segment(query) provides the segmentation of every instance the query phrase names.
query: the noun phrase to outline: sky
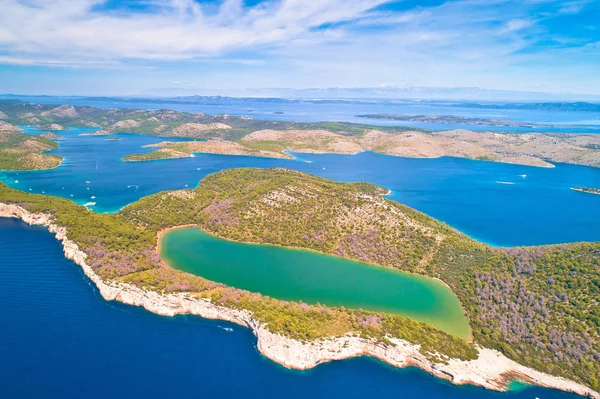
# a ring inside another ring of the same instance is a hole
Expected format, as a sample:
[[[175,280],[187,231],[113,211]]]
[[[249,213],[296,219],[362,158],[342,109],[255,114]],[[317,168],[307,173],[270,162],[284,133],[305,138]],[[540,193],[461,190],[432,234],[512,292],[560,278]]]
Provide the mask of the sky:
[[[67,95],[140,95],[170,90],[189,94],[223,90],[270,88],[386,87],[476,87],[488,89],[600,95],[600,0],[181,0],[0,0],[0,93]]]

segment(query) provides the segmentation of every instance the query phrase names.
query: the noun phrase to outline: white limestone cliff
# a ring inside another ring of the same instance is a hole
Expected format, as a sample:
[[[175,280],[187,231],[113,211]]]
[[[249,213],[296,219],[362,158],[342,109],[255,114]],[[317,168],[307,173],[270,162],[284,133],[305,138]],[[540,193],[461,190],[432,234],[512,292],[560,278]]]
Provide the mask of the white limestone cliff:
[[[419,352],[419,346],[394,338],[388,338],[394,345],[388,345],[351,335],[307,342],[303,342],[271,332],[252,317],[250,312],[217,305],[204,298],[199,299],[185,293],[165,294],[143,289],[129,284],[104,280],[94,272],[86,262],[87,256],[76,243],[67,238],[67,228],[56,225],[51,215],[31,213],[19,206],[0,203],[0,217],[19,218],[31,225],[43,225],[61,241],[64,249],[65,256],[81,266],[85,274],[95,283],[104,299],[119,301],[129,305],[140,306],[151,312],[164,316],[173,316],[179,314],[191,314],[210,319],[217,319],[235,323],[251,329],[257,339],[257,347],[264,356],[289,368],[298,369],[308,369],[325,362],[360,356],[370,356],[396,367],[414,366],[457,385],[471,384],[494,390],[506,390],[510,380],[517,379],[541,386],[575,393],[595,399],[600,399],[600,394],[581,384],[534,370],[509,359],[497,351],[480,347],[478,359],[467,361],[451,358],[446,365],[433,363]]]

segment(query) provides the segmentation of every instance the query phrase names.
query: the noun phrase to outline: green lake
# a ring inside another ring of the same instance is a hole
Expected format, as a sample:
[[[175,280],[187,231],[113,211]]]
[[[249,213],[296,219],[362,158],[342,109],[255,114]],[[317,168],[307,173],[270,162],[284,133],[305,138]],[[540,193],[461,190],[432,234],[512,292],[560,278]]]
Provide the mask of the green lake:
[[[174,268],[234,287],[284,300],[301,301],[311,304],[319,303],[330,306],[344,306],[348,308],[381,311],[410,317],[430,324],[455,335],[466,338],[470,335],[470,328],[459,301],[449,288],[436,280],[412,274],[310,251],[267,245],[239,243],[218,238],[208,234],[197,228],[183,228],[170,231],[164,235],[160,249],[162,258]]]

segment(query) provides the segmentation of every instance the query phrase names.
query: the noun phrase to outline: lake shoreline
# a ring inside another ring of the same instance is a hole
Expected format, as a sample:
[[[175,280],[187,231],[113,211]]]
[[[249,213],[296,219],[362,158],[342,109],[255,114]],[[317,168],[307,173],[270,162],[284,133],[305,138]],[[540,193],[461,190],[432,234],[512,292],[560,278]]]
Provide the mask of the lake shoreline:
[[[397,339],[391,338],[392,346],[351,335],[308,342],[304,342],[273,333],[254,319],[249,311],[233,309],[213,304],[206,298],[201,299],[185,293],[165,294],[139,288],[129,284],[104,280],[98,276],[86,262],[87,255],[72,241],[67,237],[67,228],[56,225],[52,215],[40,213],[32,213],[18,206],[0,203],[0,217],[21,219],[27,224],[44,226],[61,242],[66,257],[78,264],[89,279],[94,283],[105,300],[115,300],[129,305],[140,306],[153,313],[164,316],[173,316],[177,314],[191,314],[210,319],[224,320],[249,328],[257,338],[257,347],[264,356],[288,368],[305,370],[326,362],[360,356],[371,356],[397,368],[414,366],[456,385],[470,384],[493,390],[506,391],[511,381],[520,380],[536,385],[574,393],[596,399],[600,399],[600,394],[581,384],[559,377],[549,375],[518,364],[496,351],[479,347],[479,358],[469,361],[451,359],[445,364],[433,363],[418,351],[419,346]]]
[[[339,255],[298,247],[233,240],[213,234],[198,226],[182,226],[159,231],[157,248],[162,259],[168,268],[189,273],[220,284],[285,301],[304,302],[310,305],[322,305],[330,307],[343,307],[347,309],[387,313],[409,318],[427,324],[470,343],[473,339],[473,332],[461,301],[449,286],[441,280],[387,266],[378,265]],[[297,264],[303,264],[297,271],[308,278],[299,286],[294,279],[288,279],[287,272]],[[225,256],[215,258],[193,257],[201,246],[201,254],[210,254],[213,242],[223,245],[217,252]],[[276,288],[261,279],[259,284],[251,275],[267,274],[277,280]],[[347,296],[340,297],[329,289],[325,289],[319,283],[329,285],[331,281],[337,281],[338,290],[346,292]],[[371,287],[379,287],[380,292],[395,292],[395,295],[387,295],[384,301],[373,299],[382,294],[361,287],[364,283]],[[254,259],[272,256],[278,259],[286,259],[281,262],[270,262],[267,258],[254,264]],[[410,286],[411,295],[395,290],[397,286]],[[362,277],[349,283],[346,276],[359,273]],[[195,237],[183,248],[178,244],[186,241],[187,237]],[[323,280],[324,270],[335,271]],[[413,305],[416,303],[427,303],[422,307]],[[245,254],[240,258],[237,251],[241,251]],[[311,286],[310,281],[314,281],[317,286]],[[246,274],[249,267],[253,272]],[[432,312],[429,306],[438,310]],[[393,280],[395,284],[385,284]],[[184,253],[185,261],[180,260]],[[328,264],[320,263],[324,259]],[[227,274],[222,274],[226,268]],[[379,276],[374,279],[369,276]],[[298,290],[304,293],[298,295]],[[287,265],[280,269],[280,265]],[[341,269],[340,262],[344,265]],[[348,290],[352,286],[356,288]]]

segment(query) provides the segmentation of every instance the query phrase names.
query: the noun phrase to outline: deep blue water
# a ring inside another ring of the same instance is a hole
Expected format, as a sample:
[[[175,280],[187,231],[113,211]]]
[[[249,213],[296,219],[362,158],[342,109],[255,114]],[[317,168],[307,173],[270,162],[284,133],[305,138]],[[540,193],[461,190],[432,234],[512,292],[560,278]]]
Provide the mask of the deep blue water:
[[[576,396],[538,388],[501,394],[472,387],[455,387],[416,369],[397,370],[370,359],[355,359],[323,365],[306,372],[289,371],[262,357],[255,348],[255,339],[248,330],[233,325],[187,316],[170,318],[153,315],[141,309],[104,301],[77,265],[65,259],[59,244],[46,230],[14,220],[0,219],[0,377],[1,397],[14,398],[54,397],[61,398],[151,397],[298,398],[392,398],[533,399],[572,398]],[[113,212],[142,197],[163,190],[195,186],[203,176],[226,168],[283,166],[342,181],[369,181],[391,189],[391,198],[425,212],[478,239],[497,245],[524,245],[600,239],[600,197],[572,191],[571,186],[600,187],[600,169],[566,165],[545,169],[451,158],[411,159],[364,153],[353,156],[298,154],[296,161],[203,154],[191,158],[126,164],[119,160],[127,154],[148,151],[141,146],[159,142],[160,138],[119,133],[120,141],[110,141],[103,137],[82,137],[78,134],[91,130],[78,128],[58,133],[64,137],[55,153],[65,157],[64,164],[54,170],[34,172],[0,172],[0,180],[22,190],[66,197],[83,204],[93,202],[97,212]],[[253,110],[236,105],[215,105],[213,109],[181,109],[192,111],[258,114],[257,118],[312,120],[352,120],[352,114],[391,111],[378,108],[309,105],[273,111],[285,111],[284,115],[274,114],[270,104],[261,104]],[[528,121],[576,123],[580,115],[546,115],[528,116]],[[489,117],[511,119],[485,110]],[[126,104],[146,109],[158,105]],[[484,116],[476,111],[469,110],[470,116]],[[451,113],[443,108],[430,113]]]
[[[193,187],[206,175],[223,169],[237,167],[287,167],[341,181],[366,181],[381,185],[392,190],[390,198],[415,208],[449,224],[470,236],[495,245],[532,245],[579,241],[600,241],[600,196],[571,191],[572,186],[600,187],[600,169],[563,164],[551,169],[521,166],[445,157],[436,159],[413,159],[366,153],[355,155],[336,155],[296,154],[297,160],[284,160],[208,154],[198,154],[193,158],[144,162],[122,162],[121,158],[127,154],[152,150],[141,148],[146,144],[160,142],[161,138],[119,133],[120,141],[110,141],[103,137],[84,137],[77,135],[88,130],[79,128],[61,132],[60,148],[54,152],[66,158],[62,166],[51,171],[21,172],[0,172],[0,180],[21,190],[70,198],[81,204],[95,202],[94,210],[100,212],[112,212],[144,196],[165,190]],[[498,182],[515,183],[510,185]]]
[[[78,266],[64,258],[60,244],[44,228],[28,226],[18,220],[0,219],[0,364],[0,385],[3,398],[226,398],[331,398],[524,399],[575,399],[575,395],[533,387],[518,392],[498,393],[470,386],[456,387],[413,368],[397,370],[371,359],[362,358],[330,363],[305,372],[288,370],[262,357],[255,347],[256,342],[250,331],[227,323],[210,321],[191,316],[163,317],[151,314],[141,309],[103,300],[95,288]]]
[[[451,102],[436,101],[386,100],[342,101],[330,102],[308,101],[291,102],[283,100],[265,102],[264,100],[247,98],[243,99],[222,98],[213,102],[207,101],[180,103],[154,101],[113,98],[101,101],[83,97],[41,97],[23,96],[20,100],[42,104],[58,104],[86,105],[101,108],[173,109],[184,112],[201,112],[209,114],[229,114],[237,116],[247,116],[256,119],[307,122],[320,122],[324,121],[347,122],[386,126],[405,126],[433,130],[467,129],[485,131],[541,132],[600,133],[600,112],[581,112],[559,111],[463,108],[453,106]],[[378,113],[433,115],[452,115],[461,117],[482,118],[549,125],[553,127],[532,127],[480,126],[476,125],[427,123],[360,118],[356,115],[374,114]]]

